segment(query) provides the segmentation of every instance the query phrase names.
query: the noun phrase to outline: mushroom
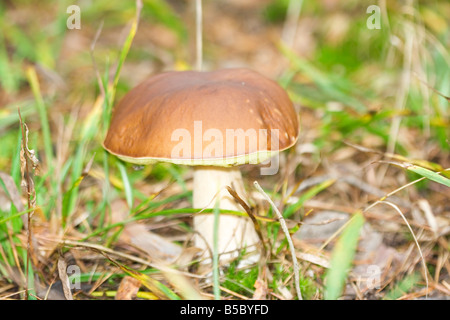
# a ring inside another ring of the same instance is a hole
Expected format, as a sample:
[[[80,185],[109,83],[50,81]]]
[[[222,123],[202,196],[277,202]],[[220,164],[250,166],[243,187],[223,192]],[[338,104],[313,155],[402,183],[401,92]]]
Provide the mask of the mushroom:
[[[243,209],[228,192],[225,187],[230,186],[241,198],[245,199],[242,177],[239,169],[240,165],[261,163],[295,144],[299,129],[298,116],[286,92],[276,82],[248,69],[227,69],[209,72],[189,71],[175,71],[162,73],[151,77],[127,93],[114,109],[109,130],[103,145],[111,153],[125,161],[137,164],[151,164],[159,161],[194,166],[193,189],[193,208],[213,208],[218,200],[220,209],[228,209],[242,212]],[[254,248],[259,239],[252,222],[249,218],[235,215],[221,214],[219,220],[219,237],[218,250],[222,261],[236,257],[242,248]],[[194,239],[195,246],[203,250],[205,259],[209,257],[209,253],[213,245],[214,216],[210,214],[196,214],[193,218],[193,227],[196,232]]]

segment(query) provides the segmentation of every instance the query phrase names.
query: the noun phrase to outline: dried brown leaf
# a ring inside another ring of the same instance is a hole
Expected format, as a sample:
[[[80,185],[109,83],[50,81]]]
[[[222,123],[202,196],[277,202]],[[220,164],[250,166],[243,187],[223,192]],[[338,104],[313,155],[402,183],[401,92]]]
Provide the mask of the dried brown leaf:
[[[135,298],[138,292],[142,282],[137,279],[130,276],[125,276],[120,283],[120,284],[115,297],[115,300],[131,300]]]
[[[64,294],[66,300],[73,300],[73,298],[72,293],[70,287],[70,282],[69,278],[67,274],[67,264],[63,257],[59,257],[58,262],[58,273],[61,281]]]
[[[267,298],[269,293],[269,289],[266,282],[262,281],[261,279],[257,279],[254,284],[255,290],[252,298],[255,300],[266,300]]]
[[[7,197],[10,203],[12,202],[18,211],[24,211],[24,207],[22,203],[20,194],[14,182],[13,178],[9,175],[5,173],[0,171],[0,180],[2,180],[6,188],[7,194],[4,195]],[[4,192],[3,188],[0,188],[0,194],[4,194]]]

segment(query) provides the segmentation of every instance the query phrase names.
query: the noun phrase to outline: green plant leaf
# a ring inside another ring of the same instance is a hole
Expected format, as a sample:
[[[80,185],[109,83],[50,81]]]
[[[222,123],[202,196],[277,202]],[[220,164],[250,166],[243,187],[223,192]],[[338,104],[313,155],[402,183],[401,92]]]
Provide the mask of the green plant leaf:
[[[449,179],[442,175],[441,174],[440,172],[436,172],[417,165],[416,165],[406,162],[401,163],[392,161],[381,161],[391,164],[404,168],[419,175],[428,179],[444,185],[448,187],[450,187],[450,179]],[[447,173],[449,169],[445,169],[447,170],[443,170],[442,174]]]
[[[330,268],[326,274],[324,298],[327,300],[337,300],[342,293],[349,269],[351,266],[357,246],[360,230],[364,223],[364,218],[362,212],[357,212],[347,224],[336,244],[333,250],[330,263]]]

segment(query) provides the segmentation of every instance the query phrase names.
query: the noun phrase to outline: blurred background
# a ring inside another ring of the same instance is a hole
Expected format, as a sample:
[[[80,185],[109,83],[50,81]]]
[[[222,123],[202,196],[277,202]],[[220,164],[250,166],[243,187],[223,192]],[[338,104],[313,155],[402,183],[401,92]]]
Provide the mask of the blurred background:
[[[204,0],[203,5],[203,70],[237,67],[249,67],[279,82],[289,93],[301,117],[301,133],[297,145],[282,155],[280,173],[271,177],[259,176],[259,170],[243,166],[250,202],[258,214],[272,219],[273,211],[252,188],[252,182],[257,179],[287,218],[301,266],[302,298],[403,299],[430,297],[441,299],[450,296],[449,232],[450,228],[449,173],[450,20],[449,1],[414,0],[394,1]],[[118,285],[130,277],[129,266],[144,275],[133,298],[159,298],[149,277],[182,298],[190,297],[188,288],[205,297],[218,297],[207,280],[183,275],[191,282],[168,280],[159,269],[121,255],[127,253],[150,261],[175,243],[185,259],[175,269],[195,274],[194,252],[188,250],[192,232],[190,228],[190,200],[191,171],[186,167],[164,164],[142,167],[125,164],[103,150],[102,143],[113,106],[126,92],[151,75],[168,70],[195,69],[195,1],[143,0],[138,23],[135,1],[103,0],[42,1],[8,0],[0,2],[0,216],[0,297],[23,298],[23,287],[31,289],[31,297],[48,298],[48,293],[63,298],[57,265],[62,256],[68,264],[78,266],[84,286],[75,297],[90,299],[117,298]],[[292,299],[295,295],[292,274],[292,260],[283,233],[274,222],[260,221],[272,251],[267,265],[237,272],[237,264],[226,266],[220,281],[222,298]],[[349,259],[353,267],[349,274],[332,256],[347,253],[334,250],[340,228],[359,210],[364,212],[364,223],[357,231],[359,242]],[[136,240],[126,227],[138,223],[171,243],[157,249],[145,239]],[[35,152],[39,163],[35,171],[27,167],[21,152],[23,133],[17,108],[28,128],[27,147]],[[92,251],[92,243],[116,252],[114,263]],[[364,283],[369,265],[378,268],[376,287]],[[341,284],[333,295],[326,278],[336,276]],[[27,213],[33,212],[33,238],[26,233]],[[79,20],[68,8],[72,5],[79,7]],[[388,194],[388,202],[368,207]],[[33,179],[30,198],[25,192]],[[62,238],[72,241],[61,245]],[[26,251],[31,240],[33,248]]]

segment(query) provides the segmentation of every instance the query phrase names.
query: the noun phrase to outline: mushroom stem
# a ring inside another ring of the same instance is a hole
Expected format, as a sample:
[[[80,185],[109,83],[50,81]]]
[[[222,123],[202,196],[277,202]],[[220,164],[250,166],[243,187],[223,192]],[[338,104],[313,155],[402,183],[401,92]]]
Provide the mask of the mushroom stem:
[[[224,209],[238,211],[243,211],[243,209],[226,190],[226,186],[229,186],[235,190],[237,194],[243,198],[244,190],[241,173],[237,167],[226,168],[218,167],[199,166],[194,168],[193,204],[194,208],[213,208],[218,199],[220,209]],[[240,250],[258,243],[259,239],[254,227],[253,223],[248,217],[244,217],[222,214],[219,216],[218,240],[218,248],[221,262],[237,257]],[[198,233],[194,237],[195,246],[203,250],[203,257],[208,258],[212,258],[209,253],[212,252],[214,235],[214,215],[210,214],[196,214],[193,219],[194,230]],[[247,248],[247,252],[255,249],[253,248]]]

